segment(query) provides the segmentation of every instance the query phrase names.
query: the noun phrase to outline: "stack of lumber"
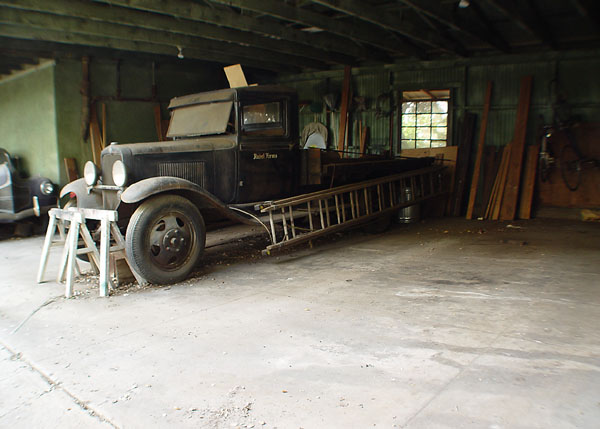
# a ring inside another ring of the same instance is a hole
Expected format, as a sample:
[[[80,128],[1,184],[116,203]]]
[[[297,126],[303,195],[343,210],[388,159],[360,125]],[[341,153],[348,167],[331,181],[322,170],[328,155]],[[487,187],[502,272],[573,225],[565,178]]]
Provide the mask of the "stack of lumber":
[[[479,188],[482,188],[482,201],[480,218],[496,220],[514,220],[517,216],[522,219],[530,219],[536,175],[537,159],[539,152],[539,145],[526,146],[526,136],[532,85],[532,76],[527,76],[522,78],[513,140],[500,150],[500,161],[497,167],[498,152],[488,150],[484,160],[485,142],[485,135],[489,110],[491,102],[491,82],[488,83],[477,154],[467,212],[467,219],[472,219],[474,215],[475,203]],[[483,176],[483,185],[479,187],[480,177]]]

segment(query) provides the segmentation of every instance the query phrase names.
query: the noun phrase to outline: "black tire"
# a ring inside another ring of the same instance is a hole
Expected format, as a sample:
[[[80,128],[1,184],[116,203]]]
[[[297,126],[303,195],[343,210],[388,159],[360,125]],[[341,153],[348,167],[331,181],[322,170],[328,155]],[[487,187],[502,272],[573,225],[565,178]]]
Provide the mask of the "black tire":
[[[581,161],[579,155],[572,145],[567,145],[562,148],[559,160],[561,173],[564,182],[568,189],[572,191],[576,191],[580,185],[581,179]]]
[[[205,226],[203,218],[196,206],[185,198],[175,195],[162,195],[151,198],[140,205],[134,213],[129,222],[126,233],[126,251],[128,259],[138,273],[145,279],[151,283],[158,284],[170,284],[184,280],[191,272],[199,261],[203,253],[205,245]]]

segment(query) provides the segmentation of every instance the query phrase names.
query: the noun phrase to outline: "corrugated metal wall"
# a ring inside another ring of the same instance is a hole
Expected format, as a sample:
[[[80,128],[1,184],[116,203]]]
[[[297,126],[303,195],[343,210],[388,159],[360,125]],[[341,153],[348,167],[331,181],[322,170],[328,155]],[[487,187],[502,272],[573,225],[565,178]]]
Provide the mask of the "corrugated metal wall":
[[[358,150],[359,138],[356,125],[360,119],[369,127],[369,152],[378,153],[389,148],[389,116],[379,117],[376,113],[376,101],[379,96],[390,91],[451,88],[452,92],[451,144],[457,144],[458,125],[464,112],[468,111],[481,116],[487,81],[493,81],[492,105],[488,125],[486,144],[500,146],[507,144],[513,137],[521,77],[533,74],[533,89],[527,139],[530,144],[537,140],[539,126],[550,121],[552,115],[550,89],[550,82],[557,78],[574,114],[579,115],[583,121],[600,122],[600,50],[588,51],[483,59],[415,63],[411,65],[383,66],[379,69],[353,69],[352,83],[353,95],[368,98],[367,111],[352,114],[350,137],[351,144],[350,149]],[[333,72],[326,72],[289,76],[282,79],[281,83],[298,89],[300,102],[313,103],[303,106],[300,115],[300,129],[309,122],[317,121],[327,125],[330,131],[329,147],[336,148],[339,123],[339,112],[327,113],[325,108],[321,113],[313,113],[325,94],[335,93],[339,101],[342,85],[343,70]],[[397,116],[394,112],[393,128],[394,148],[397,148]]]

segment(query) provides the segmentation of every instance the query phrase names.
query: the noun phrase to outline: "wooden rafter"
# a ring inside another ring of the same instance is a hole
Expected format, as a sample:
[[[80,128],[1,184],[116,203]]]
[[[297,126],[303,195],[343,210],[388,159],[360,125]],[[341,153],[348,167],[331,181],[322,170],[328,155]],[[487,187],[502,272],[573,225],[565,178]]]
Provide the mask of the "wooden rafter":
[[[363,2],[356,0],[313,0],[313,2],[330,8],[346,14],[385,28],[403,35],[408,38],[447,52],[463,56],[467,55],[466,50],[457,43],[453,43],[443,39],[440,35],[435,32],[427,30],[406,20],[402,20],[395,14],[388,12],[384,13]]]
[[[481,27],[473,25],[467,25],[456,20],[452,13],[442,8],[438,1],[430,0],[400,0],[401,2],[422,13],[436,20],[454,30],[460,32],[483,42],[504,52],[508,51],[508,45],[505,41],[491,33],[482,29]]]
[[[175,58],[177,51],[171,46],[150,43],[88,34],[81,34],[65,31],[14,25],[0,25],[0,36],[36,41],[41,40],[51,42],[84,46],[88,46],[159,55],[167,55]],[[184,52],[187,59],[208,60],[230,64],[236,60],[240,63],[240,59],[225,52],[219,52],[195,48],[186,48]],[[265,70],[280,71],[299,71],[300,68],[271,63],[267,60],[243,59],[241,63],[248,66]]]
[[[202,22],[255,34],[266,36],[278,40],[284,40],[304,45],[300,51],[306,46],[334,53],[338,53],[359,58],[369,53],[365,49],[349,40],[335,37],[322,37],[317,34],[312,34],[290,28],[282,24],[271,22],[267,25],[262,21],[252,17],[238,14],[229,9],[213,8],[198,3],[185,0],[96,0],[104,3],[172,16],[178,18]]]
[[[103,4],[86,2],[78,0],[56,0],[44,2],[37,0],[0,0],[0,5],[34,11],[45,12],[60,15],[137,27],[156,31],[179,34],[217,41],[234,43],[239,45],[257,47],[268,51],[265,56],[274,55],[270,52],[292,53],[295,55],[301,52],[303,57],[324,62],[335,62],[339,64],[346,64],[352,61],[352,57],[325,51],[283,40],[277,40],[241,31],[228,29],[208,24],[200,23],[136,10],[117,7],[109,7]]]
[[[592,25],[596,32],[600,32],[600,7],[597,0],[572,0],[579,13],[589,21]]]
[[[303,25],[322,29],[327,32],[352,39],[362,43],[366,43],[378,48],[388,51],[425,59],[425,53],[413,44],[399,40],[390,40],[387,33],[380,28],[364,25],[354,25],[331,19],[324,15],[308,11],[301,8],[288,5],[278,0],[211,0],[212,2],[234,6]]]
[[[176,56],[178,47],[182,48],[185,56],[190,49],[200,48],[206,52],[223,52],[232,58],[246,59],[263,58],[269,62],[284,65],[290,65],[298,67],[312,67],[318,69],[323,69],[327,67],[325,63],[281,53],[277,55],[268,56],[263,50],[240,46],[230,43],[221,42],[173,33],[157,32],[141,28],[109,23],[48,14],[37,12],[0,7],[0,22],[28,28],[51,30],[68,34],[94,36],[168,46]]]
[[[544,23],[540,15],[533,8],[529,0],[520,0],[516,1],[510,0],[482,0],[486,3],[495,8],[528,32],[539,39],[545,44],[553,49],[556,49],[556,43],[548,25]]]

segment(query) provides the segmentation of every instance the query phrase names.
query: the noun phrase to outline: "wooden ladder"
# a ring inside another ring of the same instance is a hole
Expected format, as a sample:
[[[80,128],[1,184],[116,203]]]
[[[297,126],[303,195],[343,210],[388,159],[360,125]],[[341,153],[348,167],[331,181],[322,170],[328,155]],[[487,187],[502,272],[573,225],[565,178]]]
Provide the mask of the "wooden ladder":
[[[414,205],[431,198],[441,195],[445,192],[442,178],[443,166],[433,166],[426,168],[343,186],[264,203],[259,208],[262,213],[268,213],[272,243],[263,250],[263,254],[269,254],[274,250],[312,240],[318,237],[363,223],[385,214],[391,214],[401,208]]]

